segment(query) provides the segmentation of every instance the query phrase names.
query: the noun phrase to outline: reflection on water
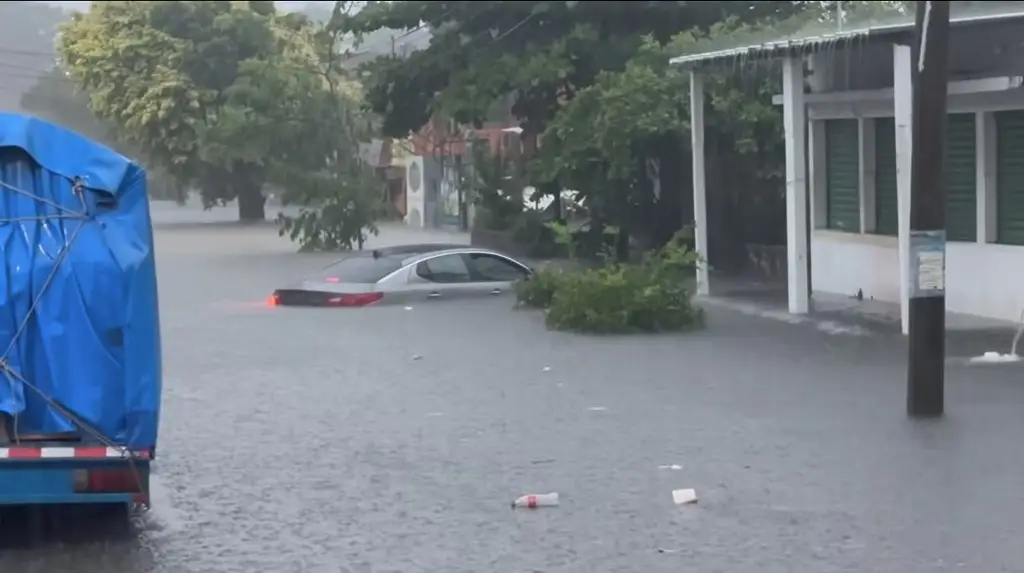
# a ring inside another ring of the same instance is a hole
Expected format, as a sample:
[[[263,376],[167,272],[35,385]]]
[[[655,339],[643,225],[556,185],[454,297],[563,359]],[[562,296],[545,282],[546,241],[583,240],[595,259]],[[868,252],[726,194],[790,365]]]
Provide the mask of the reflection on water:
[[[156,571],[163,560],[160,544],[163,538],[183,528],[185,520],[172,504],[168,491],[158,479],[151,481],[151,498],[155,509],[151,511],[133,511],[124,505],[91,506],[81,505],[6,508],[0,511],[0,571],[60,573],[66,571],[120,571],[138,573]]]
[[[5,552],[56,544],[67,546],[100,543],[130,543],[134,536],[134,530],[139,522],[124,505],[99,506],[69,505],[27,508],[19,507],[4,509],[0,514],[0,546]]]

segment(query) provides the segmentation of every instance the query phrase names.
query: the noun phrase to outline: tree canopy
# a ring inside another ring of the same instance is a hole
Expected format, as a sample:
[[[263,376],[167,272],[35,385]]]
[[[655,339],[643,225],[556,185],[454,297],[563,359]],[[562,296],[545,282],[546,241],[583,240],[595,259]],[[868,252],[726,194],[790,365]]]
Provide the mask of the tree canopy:
[[[358,106],[352,99],[353,89],[333,69],[333,39],[300,14],[277,14],[272,1],[120,1],[98,2],[63,27],[58,49],[63,63],[78,86],[89,96],[90,106],[97,116],[115,126],[119,138],[133,145],[177,180],[199,187],[207,207],[237,199],[241,220],[264,219],[264,186],[285,180],[293,200],[315,187],[320,202],[323,190],[293,176],[301,170],[306,174],[325,170],[341,161],[356,161],[357,135],[352,118]]]
[[[586,2],[582,1],[460,2],[409,1],[405,2],[371,2],[358,14],[333,18],[332,26],[357,35],[385,28],[412,30],[428,26],[433,34],[429,47],[408,57],[382,57],[365,67],[366,104],[381,117],[385,133],[398,138],[418,129],[434,116],[446,116],[464,124],[480,125],[496,100],[512,97],[512,114],[523,129],[529,155],[530,184],[555,197],[563,189],[573,189],[584,200],[599,235],[604,224],[619,229],[620,256],[630,238],[662,244],[692,218],[690,164],[680,159],[689,153],[689,76],[668,64],[671,56],[745,43],[744,38],[779,39],[808,27],[835,29],[835,17],[868,19],[901,11],[903,2],[844,2],[842,11],[834,2]],[[779,87],[779,69],[771,63],[708,77],[707,143],[712,183],[722,188],[712,208],[735,213],[758,212],[760,218],[783,217],[781,110],[770,102]],[[759,236],[746,225],[735,234],[738,241],[776,242],[784,237]]]
[[[648,36],[661,44],[685,29],[708,29],[728,14],[741,14],[743,18],[752,20],[772,15],[785,16],[799,9],[794,2],[574,2],[539,1],[517,2],[453,2],[411,1],[403,2],[368,2],[365,8],[351,17],[334,19],[333,24],[351,33],[364,34],[384,28],[410,29],[428,25],[434,34],[429,47],[406,58],[384,57],[373,63],[366,85],[368,106],[383,117],[385,134],[400,137],[421,127],[434,112],[449,115],[461,123],[480,123],[495,100],[510,93],[516,95],[513,111],[528,132],[539,133],[567,99],[593,82],[601,71],[622,69]]]

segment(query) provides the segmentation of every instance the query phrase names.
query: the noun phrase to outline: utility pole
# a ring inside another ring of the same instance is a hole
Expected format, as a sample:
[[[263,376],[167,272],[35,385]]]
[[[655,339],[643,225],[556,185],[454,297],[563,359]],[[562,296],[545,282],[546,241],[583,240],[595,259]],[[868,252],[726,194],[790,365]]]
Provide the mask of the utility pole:
[[[907,413],[913,417],[939,417],[944,411],[945,325],[945,204],[944,153],[947,117],[947,78],[950,1],[917,1],[915,34],[912,49],[912,82],[913,86],[910,223],[910,254],[909,347],[907,389]]]

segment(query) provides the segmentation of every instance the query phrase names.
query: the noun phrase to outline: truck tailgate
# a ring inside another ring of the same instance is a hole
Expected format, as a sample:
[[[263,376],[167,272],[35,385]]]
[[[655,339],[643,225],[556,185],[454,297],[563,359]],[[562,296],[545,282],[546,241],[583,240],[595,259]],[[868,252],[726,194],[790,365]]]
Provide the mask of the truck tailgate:
[[[150,462],[148,452],[137,452],[126,458],[118,448],[51,446],[0,446],[0,505],[64,504],[77,503],[125,503],[148,504]]]

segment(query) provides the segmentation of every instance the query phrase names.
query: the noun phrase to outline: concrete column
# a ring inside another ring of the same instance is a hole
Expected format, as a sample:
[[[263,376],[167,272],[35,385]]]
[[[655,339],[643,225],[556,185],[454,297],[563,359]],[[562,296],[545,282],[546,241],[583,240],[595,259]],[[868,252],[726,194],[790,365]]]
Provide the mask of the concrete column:
[[[704,261],[698,267],[696,275],[698,295],[707,295],[709,291],[709,277],[707,261],[708,251],[708,240],[707,223],[704,124],[704,93],[703,78],[696,72],[690,71],[691,99],[691,133],[694,216],[695,227],[694,231],[695,249]]]
[[[810,288],[808,268],[809,264],[808,252],[806,132],[807,128],[804,86],[803,59],[799,57],[789,57],[784,60],[783,71],[783,102],[786,160],[787,265],[788,275],[788,307],[790,313],[803,314],[809,311]]]
[[[996,128],[994,114],[990,112],[976,112],[976,208],[977,243],[993,243],[997,242],[997,196],[996,192],[997,176],[996,156],[997,150]]]
[[[809,171],[810,185],[810,195],[812,210],[812,218],[813,228],[827,228],[827,177],[825,120],[809,120],[809,140],[808,147],[810,151]]]
[[[876,228],[876,188],[875,184],[876,176],[875,134],[876,124],[875,119],[858,119],[859,133],[859,149],[860,183],[859,193],[860,205],[860,233],[865,234],[875,233]]]
[[[900,275],[900,290],[901,324],[903,334],[909,334],[909,300],[911,275],[910,270],[910,211],[911,189],[912,125],[912,114],[913,96],[911,47],[903,45],[894,45],[894,107],[898,202],[898,252]]]

